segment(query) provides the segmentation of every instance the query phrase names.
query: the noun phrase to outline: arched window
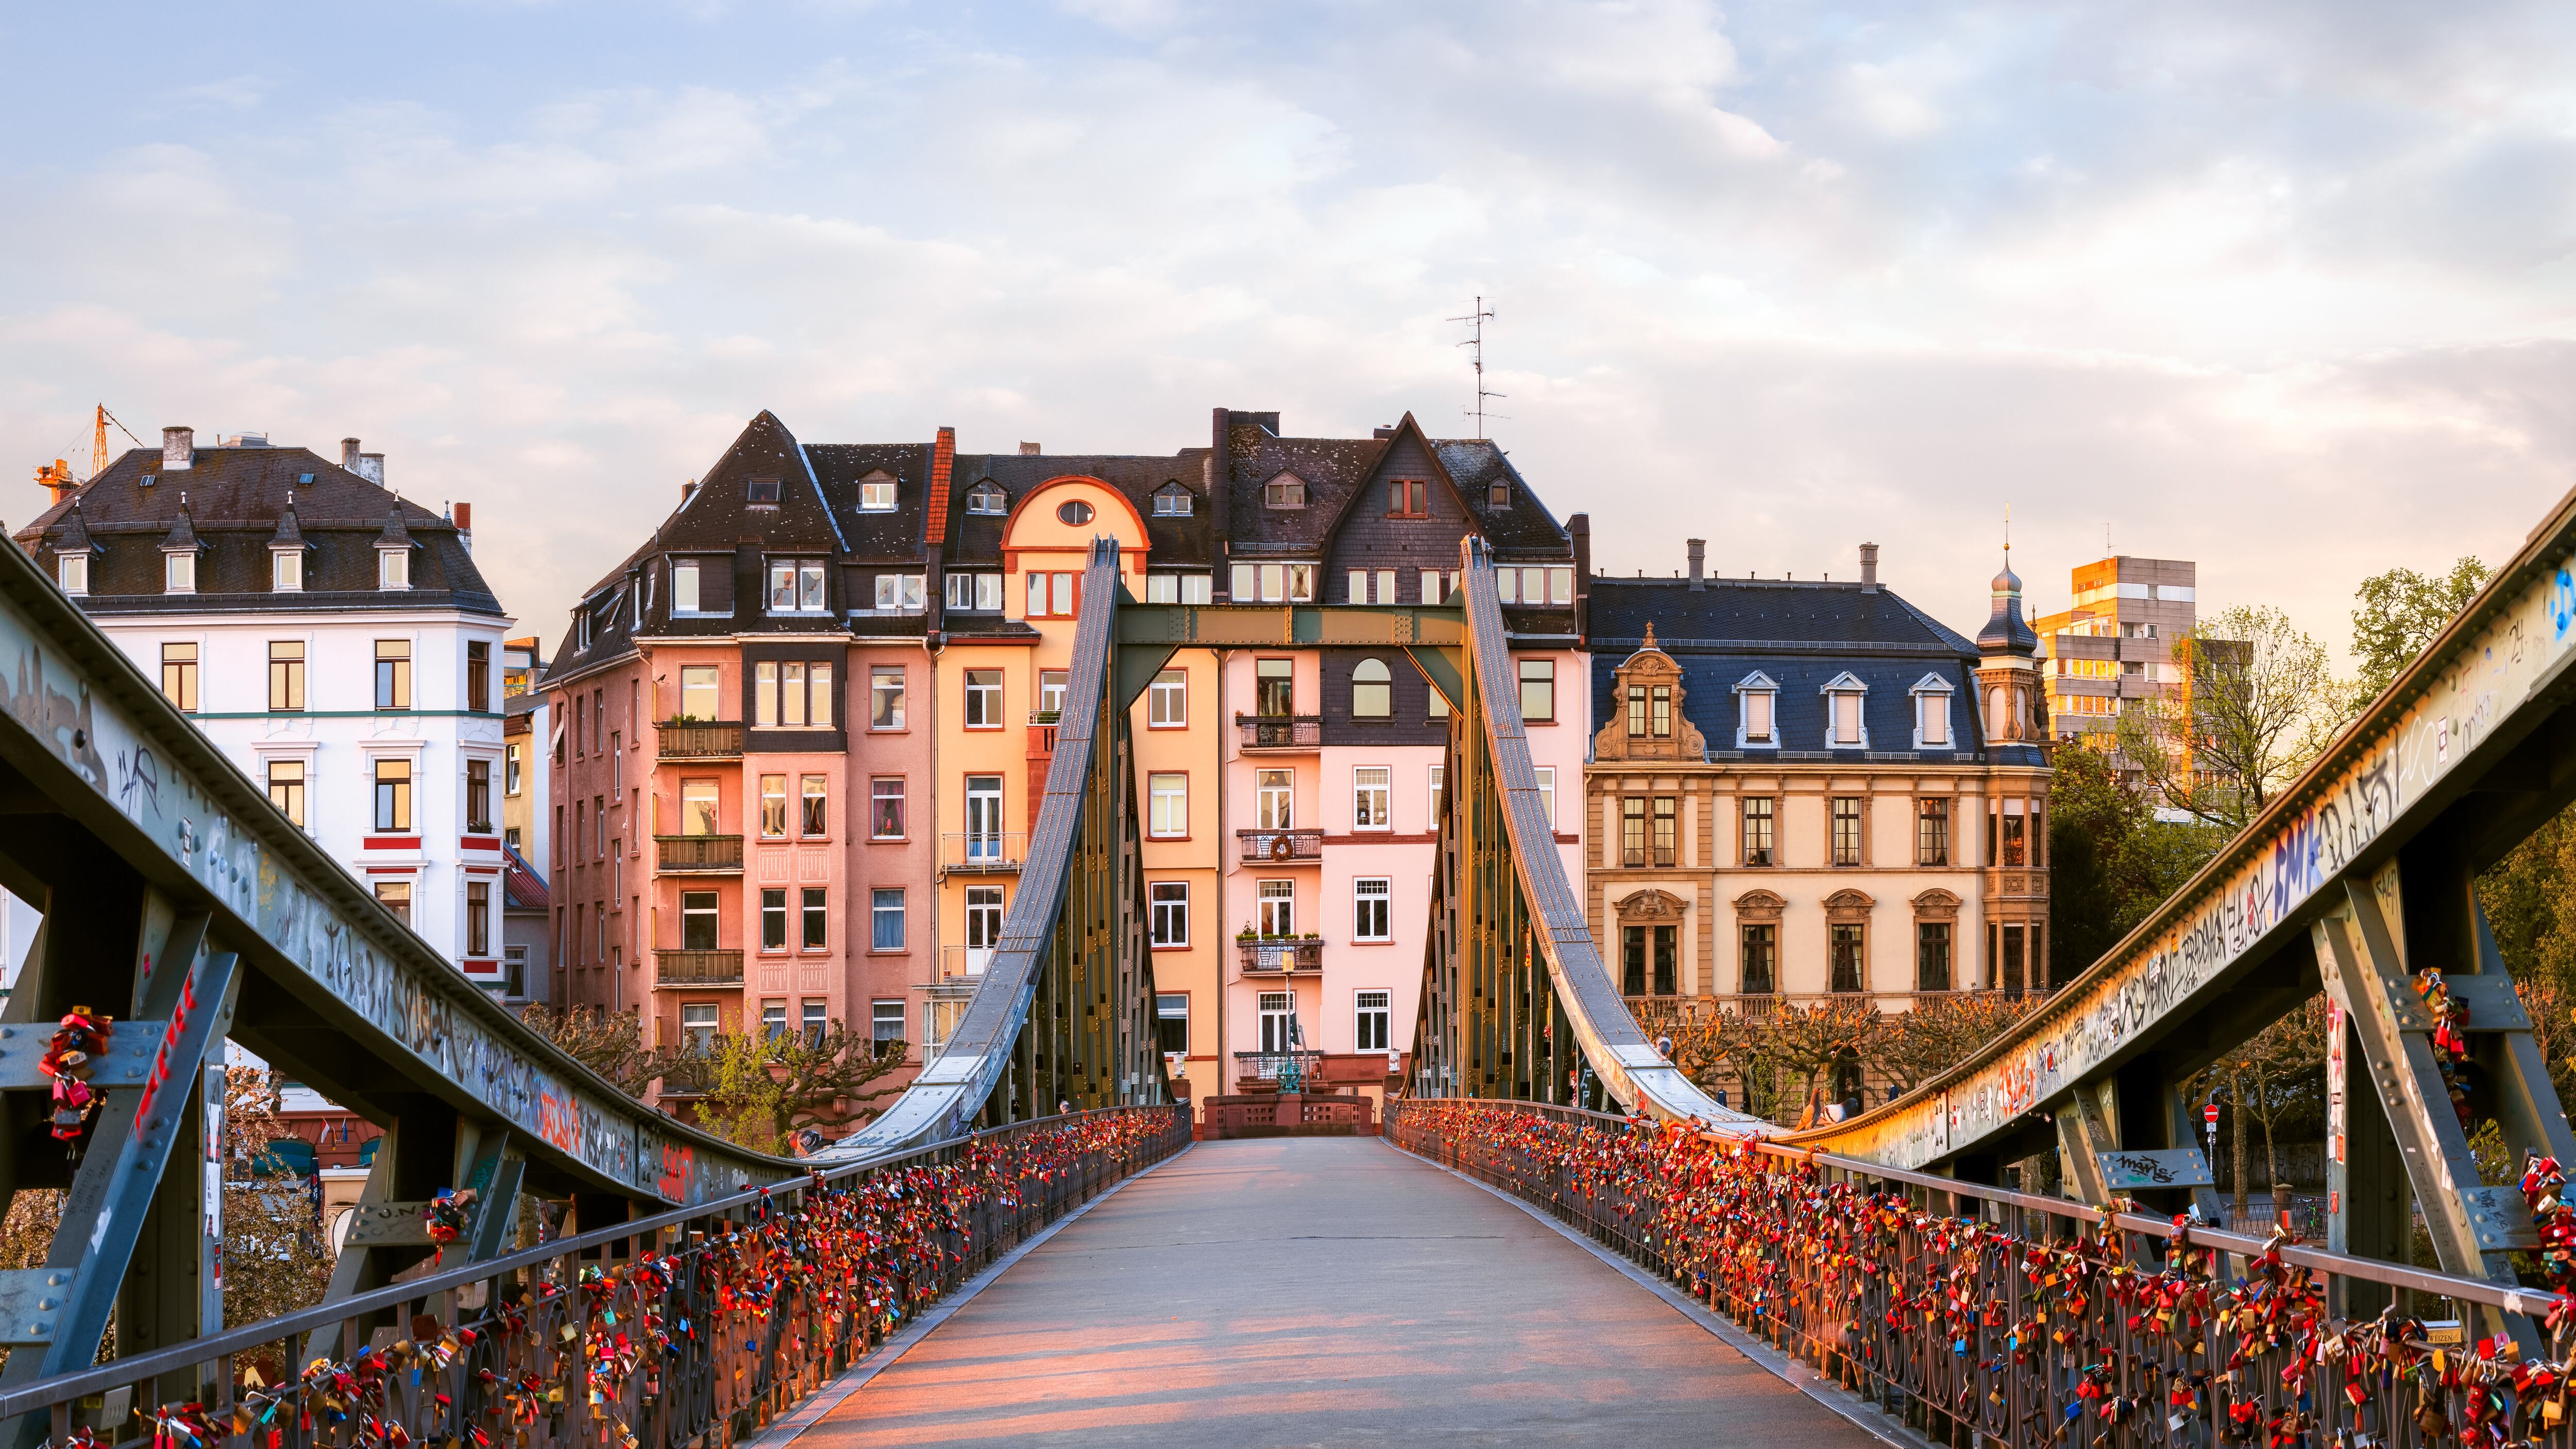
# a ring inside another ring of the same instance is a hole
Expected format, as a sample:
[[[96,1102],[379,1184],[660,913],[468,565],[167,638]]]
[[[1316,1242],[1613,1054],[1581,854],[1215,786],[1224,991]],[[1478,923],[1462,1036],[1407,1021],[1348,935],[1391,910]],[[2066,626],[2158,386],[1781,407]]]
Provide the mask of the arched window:
[[[1352,675],[1352,713],[1356,718],[1388,718],[1392,712],[1392,677],[1388,665],[1379,658],[1362,659],[1354,668]]]

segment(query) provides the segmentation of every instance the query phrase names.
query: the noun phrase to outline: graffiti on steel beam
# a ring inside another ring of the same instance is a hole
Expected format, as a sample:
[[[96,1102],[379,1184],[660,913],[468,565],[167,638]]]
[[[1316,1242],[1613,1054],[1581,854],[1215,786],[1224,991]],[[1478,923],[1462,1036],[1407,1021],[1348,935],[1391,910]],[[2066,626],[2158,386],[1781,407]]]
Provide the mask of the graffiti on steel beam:
[[[2117,960],[2080,977],[2031,1018],[2032,1026],[1918,1093],[1828,1135],[1836,1148],[1905,1168],[1925,1165],[1966,1149],[2090,1076],[2138,1033],[2195,999],[2231,966],[2278,931],[2489,740],[2576,642],[2576,559],[2540,574],[2515,597],[2480,609],[2487,625],[2455,646],[2450,666],[2394,719],[2367,722],[2364,747],[2305,808],[2270,827],[2270,840],[2249,853],[2191,915]]]

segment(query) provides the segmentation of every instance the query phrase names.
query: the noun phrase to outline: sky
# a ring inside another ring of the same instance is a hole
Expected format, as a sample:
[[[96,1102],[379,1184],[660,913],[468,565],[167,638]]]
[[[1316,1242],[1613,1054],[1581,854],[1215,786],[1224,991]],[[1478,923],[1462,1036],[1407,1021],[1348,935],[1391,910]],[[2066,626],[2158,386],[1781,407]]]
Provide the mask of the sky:
[[[809,441],[919,441],[952,424],[965,451],[1164,452],[1204,441],[1210,406],[1280,411],[1292,434],[1356,436],[1409,410],[1437,436],[1473,432],[1462,316],[1484,298],[1492,433],[1555,512],[1588,511],[1603,568],[1670,574],[1698,535],[1719,573],[1846,577],[1875,540],[1887,583],[1965,633],[1982,623],[2006,528],[2035,613],[2066,605],[2068,568],[2111,551],[2199,562],[2201,605],[2277,604],[2343,656],[2354,584],[2381,569],[2507,557],[2576,478],[2576,7],[2533,3],[1791,4],[1066,0],[1062,4],[700,3],[92,4],[0,8],[15,96],[0,138],[0,463],[86,462],[95,402],[155,445],[165,423],[334,450],[354,433],[414,501],[474,503],[478,561],[522,626],[556,640],[575,594],[626,554],[762,408]],[[0,518],[23,522],[43,500],[29,481],[0,489]]]

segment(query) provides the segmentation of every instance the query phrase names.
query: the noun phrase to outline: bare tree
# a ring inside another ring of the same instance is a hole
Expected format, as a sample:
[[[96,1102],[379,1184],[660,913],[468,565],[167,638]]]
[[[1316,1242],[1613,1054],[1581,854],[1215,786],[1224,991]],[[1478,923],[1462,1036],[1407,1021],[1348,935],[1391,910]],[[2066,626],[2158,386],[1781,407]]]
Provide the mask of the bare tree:
[[[643,1044],[640,1015],[637,1011],[614,1012],[587,1005],[562,1011],[538,1003],[527,1008],[522,1019],[539,1034],[632,1097],[641,1098],[658,1074],[658,1055]]]
[[[2334,684],[2323,647],[2275,608],[2238,605],[2219,612],[2173,642],[2171,656],[2177,687],[2119,716],[2118,733],[2122,753],[2140,768],[2168,805],[2232,832],[2243,829],[2317,755],[2336,724]]]

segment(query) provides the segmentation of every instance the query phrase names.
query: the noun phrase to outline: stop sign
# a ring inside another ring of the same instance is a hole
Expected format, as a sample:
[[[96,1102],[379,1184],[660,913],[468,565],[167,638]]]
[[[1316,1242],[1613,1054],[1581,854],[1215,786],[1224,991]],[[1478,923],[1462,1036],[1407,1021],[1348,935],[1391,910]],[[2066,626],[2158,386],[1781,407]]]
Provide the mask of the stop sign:
[[[2213,1101],[2205,1106],[2203,1115],[2205,1123],[2214,1127],[2219,1117],[2219,1106]]]

